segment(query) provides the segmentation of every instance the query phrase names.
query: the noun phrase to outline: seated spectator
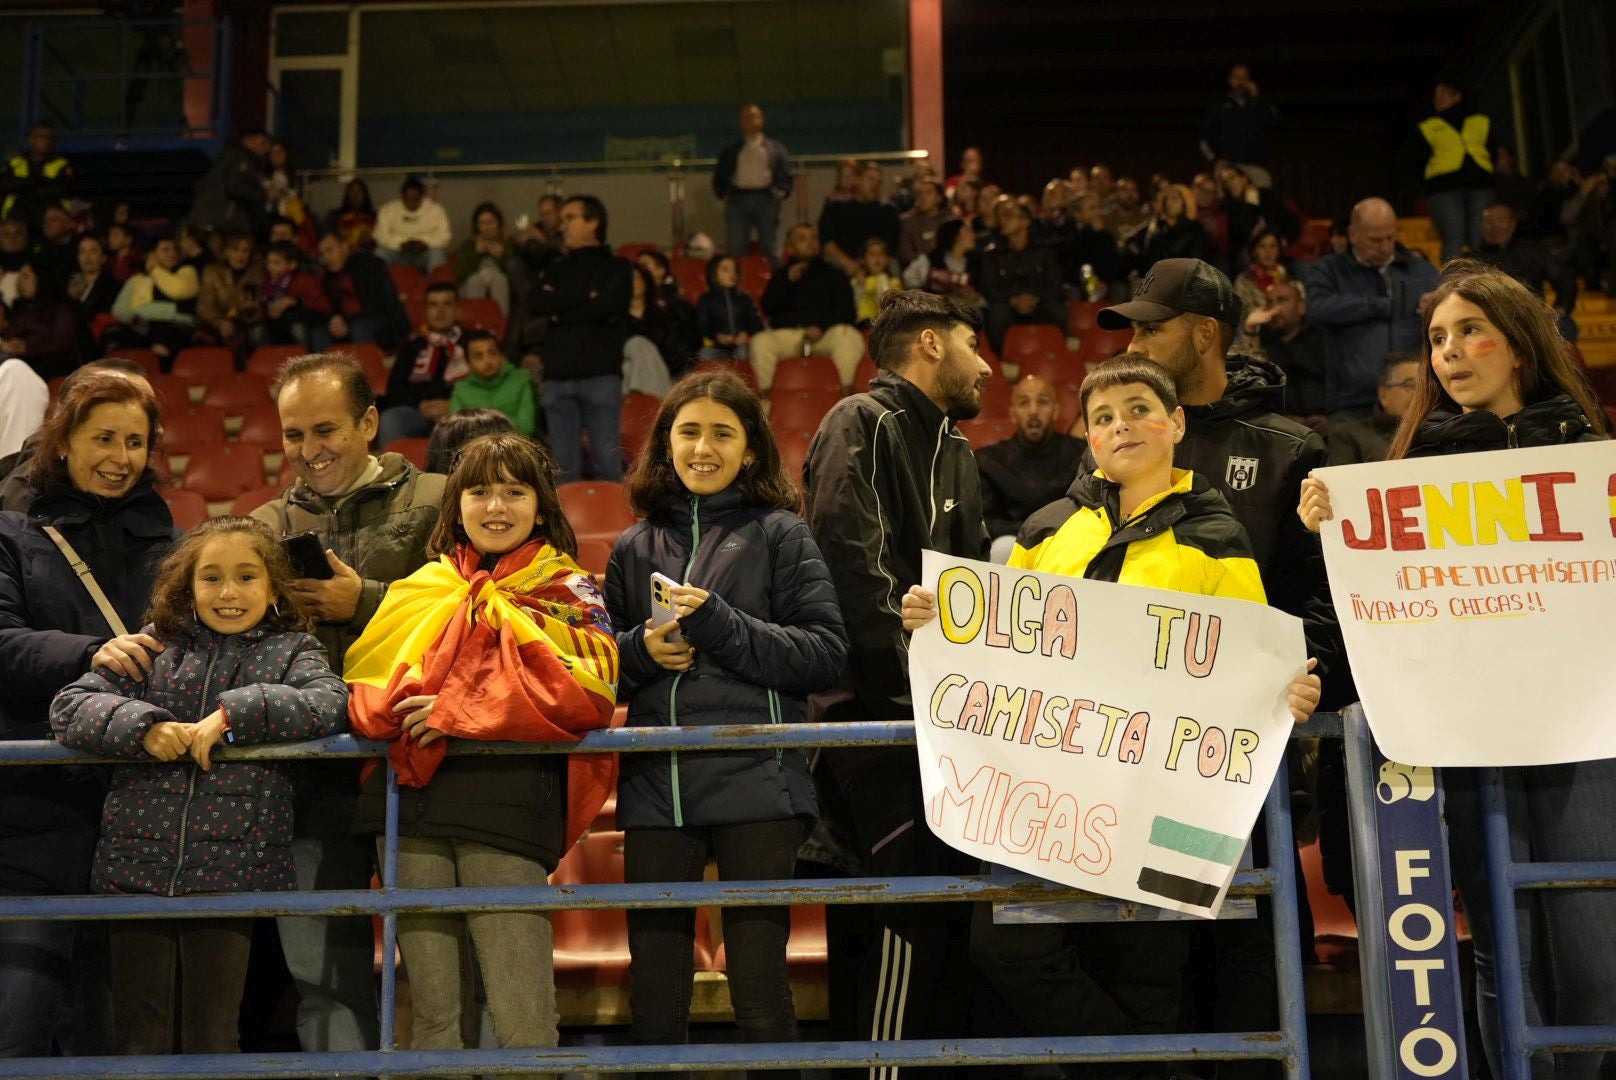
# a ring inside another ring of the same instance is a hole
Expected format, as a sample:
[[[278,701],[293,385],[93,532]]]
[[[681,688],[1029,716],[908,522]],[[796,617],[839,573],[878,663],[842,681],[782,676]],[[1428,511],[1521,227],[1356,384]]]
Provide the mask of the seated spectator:
[[[200,287],[199,275],[194,267],[182,263],[180,250],[175,239],[166,237],[157,241],[147,258],[145,271],[127,280],[114,303],[113,313],[121,325],[108,330],[104,343],[121,347],[146,346],[168,361],[189,343],[194,331],[196,302]]]
[[[323,231],[337,233],[350,247],[369,247],[378,216],[368,186],[364,180],[356,178],[348,182],[344,189],[342,204],[328,213],[324,222]]]
[[[1092,166],[1089,171],[1088,180],[1088,191],[1099,197],[1102,212],[1109,221],[1117,206],[1114,175],[1108,165],[1101,163]]]
[[[205,228],[233,227],[255,233],[262,229],[266,211],[266,199],[263,181],[270,142],[268,135],[260,130],[249,130],[235,143],[226,145],[204,175],[195,182],[193,204],[187,220]]]
[[[1276,231],[1285,245],[1295,242],[1301,231],[1301,220],[1279,198],[1272,188],[1259,188],[1240,167],[1224,163],[1219,167],[1218,178],[1224,192],[1223,207],[1229,221],[1230,237],[1230,258],[1248,257],[1242,253],[1264,228]]]
[[[1513,213],[1517,222],[1529,223],[1537,200],[1537,188],[1531,179],[1521,174],[1517,156],[1511,148],[1505,145],[1499,145],[1494,152],[1494,194],[1497,202],[1508,207]]]
[[[965,180],[950,191],[950,211],[953,215],[969,221],[975,218],[981,190],[981,185],[973,181]]]
[[[1437,286],[1437,272],[1423,257],[1397,244],[1395,210],[1386,200],[1371,197],[1353,207],[1349,229],[1350,250],[1321,259],[1313,265],[1307,283],[1309,319],[1325,331],[1328,341],[1327,409],[1333,420],[1370,416],[1378,398],[1379,375],[1390,353],[1415,351],[1423,346],[1419,302]]]
[[[264,314],[265,343],[309,345],[314,328],[327,322],[331,314],[331,305],[316,277],[302,269],[299,249],[288,240],[271,243],[265,255],[263,276],[259,286],[259,302]]]
[[[975,147],[968,147],[961,153],[960,164],[960,172],[947,179],[944,185],[946,194],[952,199],[960,184],[967,183],[979,187],[983,180],[983,158],[980,150]]]
[[[896,256],[900,264],[905,267],[934,247],[936,234],[940,225],[949,219],[949,215],[943,204],[943,188],[934,178],[917,179],[914,185],[914,206],[900,216],[900,230]]]
[[[1592,285],[1602,281],[1616,254],[1616,195],[1612,195],[1613,176],[1616,172],[1616,159],[1611,159],[1605,168],[1583,179],[1577,191],[1562,206],[1561,219],[1566,228],[1570,251],[1569,260],[1572,267]]]
[[[975,212],[969,219],[976,231],[979,245],[985,250],[1002,239],[1002,231],[1000,227],[1000,207],[1002,203],[1011,201],[998,185],[989,183],[982,188],[978,197]]]
[[[382,447],[399,438],[416,438],[428,436],[434,423],[450,413],[452,385],[467,375],[469,368],[463,341],[466,332],[459,324],[458,296],[453,285],[437,281],[427,288],[425,299],[425,323],[412,338],[400,347],[389,375],[376,438]]]
[[[866,327],[874,318],[878,308],[881,295],[890,289],[901,287],[900,278],[889,272],[892,265],[892,256],[886,242],[878,238],[872,238],[866,242],[862,253],[859,273],[853,279],[857,325],[861,328]]]
[[[855,327],[856,313],[853,296],[845,274],[821,257],[818,232],[811,224],[799,223],[787,233],[785,263],[771,278],[760,303],[771,328],[753,336],[751,361],[763,393],[769,391],[780,358],[804,353],[830,356],[836,365],[843,388],[850,388],[864,351],[864,340]]]
[[[177,233],[177,240],[182,262],[195,269],[199,277],[207,267],[217,261],[219,247],[224,231],[207,227],[194,223],[185,223]]]
[[[904,269],[903,282],[907,288],[922,289],[933,294],[957,296],[979,310],[986,304],[976,286],[981,273],[975,231],[965,219],[955,218],[943,223],[937,231],[936,244],[930,252],[919,256]]]
[[[561,208],[560,226],[565,252],[542,273],[528,301],[533,314],[548,320],[541,349],[545,384],[542,408],[562,482],[582,479],[583,432],[588,433],[593,478],[600,480],[618,480],[622,470],[620,443],[623,342],[627,339],[626,320],[632,291],[633,265],[614,254],[608,245],[608,210],[596,196],[579,195],[568,198]]]
[[[73,219],[62,206],[53,205],[45,207],[40,224],[40,242],[35,256],[39,261],[36,265],[42,272],[55,279],[59,287],[64,289],[77,269],[77,233]]]
[[[256,258],[252,237],[245,234],[232,234],[224,242],[221,260],[203,271],[197,304],[198,340],[231,349],[241,357],[245,349],[264,343],[263,309],[260,294],[264,271],[262,263]]]
[[[8,218],[0,222],[0,305],[9,306],[16,298],[16,277],[23,264],[31,259],[34,249],[27,224],[18,218]]]
[[[838,163],[836,184],[828,194],[825,201],[826,206],[833,202],[842,201],[857,198],[860,185],[860,178],[865,164],[858,158],[848,157],[841,159]]]
[[[1197,221],[1187,216],[1187,199],[1183,188],[1171,186],[1157,198],[1155,214],[1147,226],[1133,234],[1131,241],[1126,247],[1134,270],[1143,278],[1159,260],[1171,258],[1201,259],[1204,255],[1206,243],[1205,231]]]
[[[1382,461],[1386,459],[1392,439],[1403,415],[1413,400],[1424,365],[1423,359],[1417,354],[1398,353],[1389,357],[1379,379],[1377,406],[1371,416],[1333,425],[1329,431],[1327,464],[1332,466]]]
[[[33,261],[27,261],[18,272],[18,292],[0,331],[0,348],[6,356],[25,360],[40,378],[46,381],[69,373],[82,363],[80,332],[73,303],[65,298],[61,287],[53,277],[41,273]]]
[[[108,254],[104,240],[93,234],[86,234],[79,239],[77,246],[78,271],[69,281],[67,295],[76,305],[76,314],[80,330],[81,352],[86,356],[95,355],[93,346],[105,320],[110,318],[113,305],[120,291],[120,283],[113,277],[108,264]]]
[[[377,255],[389,265],[403,264],[412,265],[424,274],[428,274],[446,261],[452,232],[448,217],[442,206],[425,195],[424,183],[418,178],[410,175],[401,185],[399,198],[384,204],[378,211],[373,234]]]
[[[54,205],[66,209],[74,180],[74,171],[68,159],[56,152],[54,144],[54,131],[49,124],[34,124],[29,128],[26,150],[12,157],[0,174],[0,218],[13,216],[28,223],[38,223],[47,207]]]
[[[1102,300],[1109,293],[1122,293],[1126,275],[1119,245],[1109,230],[1097,195],[1089,193],[1074,200],[1074,225],[1069,235],[1057,245],[1056,250],[1063,283],[1072,287],[1089,300]],[[1091,286],[1090,276],[1099,283],[1099,287]]]
[[[353,248],[336,233],[328,233],[320,239],[318,250],[323,272],[320,282],[331,312],[324,323],[310,326],[310,345],[317,352],[326,352],[337,342],[374,343],[386,349],[392,348],[408,330],[408,319],[386,267],[378,257]]]
[[[631,293],[627,310],[627,337],[623,345],[622,393],[638,392],[660,397],[666,394],[672,383],[663,351],[669,329],[669,320],[659,301],[653,276],[643,267],[636,264],[632,269]]]
[[[10,458],[19,452],[28,438],[37,430],[45,414],[50,398],[49,388],[24,359],[7,359],[0,363],[0,458]]]
[[[1483,211],[1481,245],[1473,254],[1479,260],[1502,270],[1523,283],[1540,298],[1545,298],[1544,283],[1548,283],[1554,294],[1553,307],[1560,320],[1562,335],[1572,342],[1577,339],[1577,328],[1570,315],[1575,306],[1578,293],[1576,276],[1567,265],[1554,258],[1540,241],[1520,234],[1516,212],[1509,206],[1497,202]]]
[[[1246,316],[1243,323],[1246,334],[1255,336],[1265,355],[1284,372],[1284,412],[1322,434],[1328,410],[1326,392],[1328,357],[1328,341],[1322,330],[1307,323],[1307,295],[1305,286],[1300,281],[1280,280],[1270,286],[1264,297],[1264,306]]]
[[[1547,178],[1535,198],[1531,213],[1532,233],[1559,253],[1567,244],[1567,226],[1563,219],[1563,211],[1566,203],[1578,194],[1582,179],[1574,165],[1566,161],[1556,161],[1550,165]]]
[[[983,256],[980,289],[987,303],[986,330],[995,350],[1002,348],[1004,337],[1012,324],[1042,323],[1065,328],[1066,313],[1057,258],[1052,248],[1032,243],[1030,214],[1013,200],[1001,216],[1006,231],[1004,240],[988,250]]]
[[[842,270],[848,278],[858,275],[860,264],[859,258],[867,241],[881,238],[889,252],[896,249],[901,228],[898,212],[891,206],[881,201],[883,173],[879,165],[867,163],[860,174],[855,197],[828,203],[821,215],[818,231],[822,241],[825,259]]]
[[[1081,470],[1086,446],[1082,440],[1056,431],[1056,418],[1060,408],[1059,396],[1049,382],[1028,374],[1015,383],[1010,411],[1017,432],[1010,438],[977,451],[984,521],[993,545],[990,558],[997,563],[1006,562],[1023,523],[1034,512],[1061,498]]]
[[[1251,262],[1234,280],[1235,291],[1242,303],[1243,316],[1248,316],[1266,306],[1268,291],[1275,283],[1291,280],[1283,261],[1282,241],[1273,229],[1262,229],[1250,244]]]
[[[1195,198],[1193,216],[1202,226],[1207,235],[1204,260],[1221,269],[1228,269],[1231,256],[1230,243],[1230,221],[1223,207],[1220,188],[1215,178],[1209,172],[1195,175],[1191,185]]]
[[[1038,213],[1033,228],[1035,242],[1058,247],[1076,229],[1071,214],[1072,197],[1070,187],[1064,180],[1054,179],[1046,184],[1040,200]]]
[[[483,435],[514,433],[512,422],[504,413],[488,408],[474,408],[450,414],[435,426],[428,443],[425,472],[447,476],[452,473],[462,448],[473,439]]]
[[[114,222],[109,225],[106,235],[106,243],[111,273],[114,279],[121,284],[137,273],[141,272],[145,259],[135,246],[133,232],[128,224]],[[3,226],[0,226],[0,239],[3,239]],[[0,243],[0,252],[4,252],[3,243]]]
[[[1144,204],[1138,184],[1132,177],[1122,177],[1115,182],[1115,207],[1107,216],[1109,230],[1117,237],[1119,243],[1124,243],[1155,216],[1152,207]]]
[[[677,379],[689,370],[702,347],[702,335],[697,324],[695,307],[682,295],[668,256],[658,249],[641,252],[636,261],[650,275],[655,287],[655,295],[668,324],[659,347],[672,378]]]
[[[462,298],[493,298],[507,318],[510,311],[511,288],[506,266],[508,250],[504,235],[504,219],[498,207],[493,202],[482,202],[474,209],[472,233],[456,250],[451,264]]]
[[[472,410],[493,409],[508,418],[513,429],[524,436],[533,437],[537,426],[537,404],[533,380],[529,373],[513,365],[507,360],[495,335],[487,330],[479,329],[467,332],[461,343],[465,350],[468,373],[454,384],[450,399],[450,415]]]
[[[706,343],[699,352],[699,359],[750,359],[750,338],[764,330],[764,325],[751,296],[739,288],[739,271],[736,259],[729,255],[718,255],[709,261],[707,271],[708,289],[697,306],[697,324],[702,337]]]
[[[914,208],[916,200],[916,188],[924,182],[937,183],[939,192],[939,206],[942,202],[942,186],[934,168],[928,160],[916,159],[911,162],[911,171],[909,175],[900,177],[895,181],[893,195],[887,200],[900,214],[900,218]]]

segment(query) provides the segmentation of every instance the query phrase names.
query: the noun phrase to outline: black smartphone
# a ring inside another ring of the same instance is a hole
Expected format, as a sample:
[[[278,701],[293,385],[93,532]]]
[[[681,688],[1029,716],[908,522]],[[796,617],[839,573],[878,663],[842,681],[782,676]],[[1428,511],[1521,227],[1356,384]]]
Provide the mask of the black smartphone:
[[[309,531],[285,538],[282,543],[299,577],[314,579],[329,579],[335,575],[325,555],[325,547],[315,532]]]

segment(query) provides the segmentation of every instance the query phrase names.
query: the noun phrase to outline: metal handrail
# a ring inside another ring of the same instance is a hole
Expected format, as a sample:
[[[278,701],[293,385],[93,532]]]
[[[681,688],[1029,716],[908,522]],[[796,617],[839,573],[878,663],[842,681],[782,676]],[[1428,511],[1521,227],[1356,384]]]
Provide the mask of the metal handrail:
[[[371,166],[348,168],[333,166],[298,170],[299,182],[415,175],[430,178],[502,174],[582,172],[628,172],[716,167],[718,159],[711,157],[672,157],[645,160],[546,162],[448,165],[442,164],[424,164],[393,166]],[[834,164],[848,157],[885,163],[903,163],[928,159],[929,155],[925,149],[847,154],[815,154],[793,155],[793,164],[800,165]]]

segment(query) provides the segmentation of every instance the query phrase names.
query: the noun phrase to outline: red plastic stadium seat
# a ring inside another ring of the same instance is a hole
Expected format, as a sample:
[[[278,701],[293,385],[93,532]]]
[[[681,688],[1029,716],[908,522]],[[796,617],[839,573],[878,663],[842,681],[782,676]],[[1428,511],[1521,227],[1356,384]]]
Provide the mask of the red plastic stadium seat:
[[[551,912],[554,945],[553,960],[557,984],[571,986],[618,986],[626,979],[629,957],[626,915],[622,909],[564,909]],[[553,885],[600,884],[623,883],[623,832],[599,832],[586,835],[562,858],[550,880]]]
[[[989,378],[982,389],[979,419],[1009,419],[1013,391],[1010,383],[1002,375],[996,374]]]
[[[1085,371],[1078,355],[1063,349],[1058,355],[1048,354],[1025,358],[1020,363],[1018,379],[1035,376],[1053,385],[1057,385],[1075,379],[1080,383]]]
[[[788,968],[793,981],[815,981],[822,976],[828,960],[828,944],[825,909],[823,905],[792,905],[790,919],[790,934],[787,946]],[[727,970],[727,949],[721,943],[714,958],[715,969]]]
[[[164,414],[165,441],[171,451],[182,452],[181,447],[192,447],[222,443],[226,440],[225,414],[221,409],[206,405],[188,405],[182,408],[167,410]]]
[[[263,345],[254,350],[249,359],[246,368],[248,372],[258,374],[273,382],[285,362],[293,357],[306,354],[308,350],[300,345]]]
[[[563,510],[578,536],[589,536],[614,542],[621,533],[636,522],[626,500],[625,488],[620,483],[608,481],[578,481],[557,486],[557,493]]]
[[[426,465],[429,438],[400,438],[392,441],[383,448],[384,453],[396,453],[402,455],[419,469],[424,469]]]
[[[171,488],[166,486],[159,489],[168,506],[176,527],[188,532],[207,519],[209,515],[207,501],[204,497],[194,491]]]
[[[247,516],[260,507],[280,497],[286,485],[279,484],[260,487],[246,492],[236,497],[231,506],[230,513],[237,516]]]
[[[388,380],[388,370],[384,361],[384,354],[379,346],[371,343],[345,343],[333,348],[333,352],[352,356],[364,369],[373,393],[380,395],[385,392]]]
[[[424,326],[425,322],[425,303],[424,294],[418,293],[413,293],[403,298],[403,305],[405,309],[408,324],[413,331]]]
[[[737,261],[739,270],[739,287],[759,301],[772,275],[772,269],[767,259],[761,254],[749,253],[739,256]]]
[[[256,446],[227,443],[208,447],[204,453],[193,454],[186,468],[182,483],[184,489],[198,494],[210,501],[232,500],[244,493],[267,485],[261,452]]]
[[[192,347],[181,350],[175,358],[171,372],[193,386],[205,386],[228,377],[235,372],[234,355],[230,349],[210,347]]]
[[[855,373],[853,387],[856,392],[863,393],[869,390],[870,384],[878,374],[878,370],[873,360],[866,354],[860,361]]]
[[[833,390],[802,390],[773,393],[770,414],[770,424],[777,432],[786,430],[813,431],[817,430],[824,416],[841,398],[840,388]]]
[[[479,326],[492,332],[503,342],[507,323],[506,315],[501,311],[497,302],[490,298],[466,298],[459,302],[460,320],[462,324],[473,327]]]
[[[228,415],[243,415],[263,404],[273,405],[269,393],[269,382],[263,376],[250,373],[232,373],[208,383],[201,403],[219,408]]]
[[[236,438],[243,443],[251,443],[271,452],[280,452],[282,448],[282,427],[278,411],[274,403],[266,400],[253,405],[242,413],[242,424]]]
[[[695,365],[694,371],[702,372],[717,370],[726,370],[740,378],[756,393],[758,386],[758,382],[755,370],[748,361],[729,359],[711,359],[701,361]]]
[[[161,361],[157,354],[150,349],[142,348],[114,348],[106,351],[103,358],[118,358],[128,360],[139,364],[146,372],[148,376],[154,376],[162,374]]]
[[[420,272],[413,266],[405,264],[396,264],[388,268],[390,276],[401,297],[408,293],[419,293],[424,287],[424,279]]]
[[[707,277],[709,264],[708,260],[681,256],[671,259],[671,269],[682,296],[692,304],[696,304],[708,289]]]
[[[1316,952],[1321,963],[1357,966],[1358,928],[1354,917],[1343,897],[1330,893],[1325,884],[1319,845],[1315,842],[1298,850],[1309,905],[1313,915]]]
[[[787,430],[776,430],[776,437],[780,452],[784,471],[791,480],[800,489],[804,487],[803,475],[807,454],[817,431],[811,430]]]
[[[1127,351],[1132,339],[1133,333],[1132,329],[1109,331],[1097,325],[1084,333],[1082,348],[1084,361],[1088,364],[1097,363]]]
[[[660,245],[654,242],[636,242],[619,245],[615,253],[620,257],[632,261],[637,260],[640,255],[646,252],[655,252],[660,250]]]
[[[576,561],[588,573],[603,578],[607,569],[613,547],[612,543],[596,536],[585,536],[578,539],[578,553]]]
[[[654,395],[637,392],[631,392],[624,395],[621,408],[620,433],[620,444],[627,464],[632,464],[650,437],[652,426],[662,401]]]
[[[1067,334],[1071,337],[1080,337],[1094,325],[1097,312],[1107,305],[1102,301],[1093,301],[1075,299],[1068,301],[1068,311]]]
[[[783,392],[804,391],[825,391],[834,392],[840,397],[841,387],[840,375],[830,357],[818,356],[801,357],[790,357],[780,360],[775,373],[772,389],[773,394],[777,396]]]
[[[432,270],[427,276],[425,280],[426,285],[445,283],[452,285],[456,284],[453,268],[450,263],[445,262]]]
[[[1045,324],[1018,324],[1010,327],[1006,333],[999,358],[1005,363],[1019,363],[1022,358],[1049,354],[1060,355],[1066,351],[1065,333],[1062,328]]]
[[[988,418],[980,418],[959,422],[959,430],[964,434],[974,450],[978,450],[1011,437],[1015,431],[1015,424],[1008,419]]]
[[[185,380],[172,375],[157,375],[147,377],[163,411],[165,418],[175,411],[187,409],[191,403],[189,384]]]

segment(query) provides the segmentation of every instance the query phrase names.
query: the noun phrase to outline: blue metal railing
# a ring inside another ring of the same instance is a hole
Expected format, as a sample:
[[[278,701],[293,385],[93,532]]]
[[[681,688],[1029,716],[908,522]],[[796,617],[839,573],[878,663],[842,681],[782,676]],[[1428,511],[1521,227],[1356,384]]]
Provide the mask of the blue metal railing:
[[[1492,915],[1503,1080],[1530,1080],[1532,1054],[1542,1052],[1616,1052],[1616,1022],[1595,1026],[1531,1026],[1528,1022],[1522,976],[1515,893],[1517,889],[1616,888],[1616,862],[1516,863],[1512,858],[1505,792],[1500,769],[1485,770],[1480,787],[1490,904]],[[1605,962],[1616,963],[1616,958],[1607,957]]]
[[[396,970],[391,961],[381,964],[381,1050],[330,1053],[13,1059],[4,1064],[6,1077],[114,1077],[260,1078],[322,1074],[420,1076],[578,1070],[606,1072],[1015,1064],[1060,1062],[1273,1060],[1283,1064],[1288,1080],[1309,1077],[1294,868],[1288,786],[1283,768],[1266,796],[1265,817],[1272,868],[1237,872],[1231,896],[1272,895],[1281,1030],[1211,1034],[822,1042],[441,1051],[398,1050],[395,1045]],[[389,765],[381,889],[195,896],[64,896],[0,898],[0,919],[123,919],[298,914],[381,915],[384,959],[395,955],[398,914],[433,912],[916,902],[1080,900],[1089,895],[1037,878],[1011,873],[965,876],[401,890],[397,885],[398,795],[396,778]],[[912,724],[871,722],[849,724],[755,725],[703,728],[622,728],[592,732],[574,745],[455,742],[451,752],[478,754],[632,752],[913,745]],[[216,760],[297,760],[386,756],[386,744],[337,735],[317,742],[220,749]],[[0,765],[104,762],[48,742],[0,742]],[[1329,734],[1332,724],[1324,718],[1299,734]]]

